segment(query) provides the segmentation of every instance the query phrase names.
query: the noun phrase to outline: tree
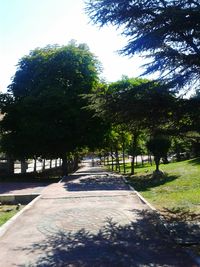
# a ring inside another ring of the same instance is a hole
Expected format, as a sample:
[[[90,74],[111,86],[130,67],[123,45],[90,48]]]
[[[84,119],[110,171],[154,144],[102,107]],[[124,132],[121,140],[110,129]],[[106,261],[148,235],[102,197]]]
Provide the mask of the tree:
[[[189,138],[176,136],[170,139],[172,140],[171,144],[170,153],[176,155],[173,155],[173,157],[176,156],[176,160],[179,161],[182,159],[189,158],[192,150],[192,144],[190,140],[187,139]]]
[[[140,53],[147,58],[153,59],[146,66],[145,74],[160,72],[162,78],[169,82],[172,87],[177,86],[178,91],[183,85],[189,85],[191,89],[191,83],[199,83],[200,67],[200,4],[198,0],[148,0],[88,0],[86,3],[86,11],[93,22],[103,26],[109,23],[118,27],[124,36],[128,38],[128,43],[121,51],[121,53],[129,56]]]
[[[12,83],[9,87],[9,94],[1,96],[1,107],[2,111],[5,115],[1,125],[1,129],[3,136],[2,144],[5,151],[16,158],[43,156],[47,158],[58,157],[62,158],[63,164],[63,174],[67,174],[67,155],[81,147],[87,145],[93,145],[89,138],[97,133],[98,128],[92,129],[92,125],[98,125],[101,130],[104,126],[99,119],[93,117],[93,113],[83,108],[87,105],[87,100],[82,98],[81,95],[91,93],[98,82],[98,73],[100,69],[100,65],[95,56],[90,52],[88,47],[82,44],[70,43],[69,45],[60,47],[58,46],[49,46],[31,51],[29,55],[24,57],[19,61],[18,68],[13,79]],[[101,140],[100,135],[96,143]]]
[[[162,86],[158,83],[144,79],[123,77],[122,79],[116,82],[112,83],[107,87],[103,87],[95,94],[91,95],[91,108],[93,108],[100,117],[104,118],[104,120],[109,121],[114,125],[119,125],[131,134],[131,138],[132,142],[130,150],[132,158],[131,169],[131,173],[134,174],[134,167],[135,159],[138,149],[138,143],[142,132],[148,130],[152,135],[158,131],[166,131],[166,127],[171,121],[173,114],[175,102],[174,96],[169,92],[167,87]]]
[[[147,147],[150,152],[154,155],[154,158],[156,166],[156,173],[157,173],[161,172],[159,170],[160,159],[163,157],[166,157],[167,153],[169,150],[171,144],[170,140],[166,136],[158,135],[157,136],[153,136],[147,143]]]

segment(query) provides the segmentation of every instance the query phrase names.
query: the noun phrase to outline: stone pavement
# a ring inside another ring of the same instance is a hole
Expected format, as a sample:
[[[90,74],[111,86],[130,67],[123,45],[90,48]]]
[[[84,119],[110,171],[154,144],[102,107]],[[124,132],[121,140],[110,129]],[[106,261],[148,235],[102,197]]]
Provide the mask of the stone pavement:
[[[167,234],[163,230],[156,216],[123,181],[120,177],[105,172],[99,167],[91,167],[87,165],[74,174],[70,181],[64,180],[61,183],[49,185],[42,191],[40,199],[35,202],[30,209],[28,209],[18,217],[16,221],[0,239],[0,267],[21,266],[19,267],[31,266],[45,266],[94,267],[169,266],[191,267],[196,266],[187,254],[170,241]]]

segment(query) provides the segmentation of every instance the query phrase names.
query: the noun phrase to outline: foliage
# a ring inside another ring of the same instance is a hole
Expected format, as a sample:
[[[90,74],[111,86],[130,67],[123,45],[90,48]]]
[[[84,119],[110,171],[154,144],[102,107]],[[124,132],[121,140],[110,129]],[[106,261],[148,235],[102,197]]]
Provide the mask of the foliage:
[[[154,156],[162,157],[166,155],[169,149],[170,145],[170,140],[167,138],[163,136],[156,136],[152,138],[147,142],[147,146],[150,152],[152,152]]]
[[[48,46],[44,48],[38,48],[30,52],[28,56],[23,57],[19,62],[17,71],[9,88],[9,94],[1,96],[1,105],[2,111],[5,115],[1,125],[1,129],[3,136],[2,144],[4,151],[16,158],[42,156],[47,158],[58,157],[65,158],[66,153],[72,152],[85,145],[97,146],[102,138],[98,131],[103,135],[104,123],[99,119],[94,117],[92,112],[84,108],[87,104],[87,100],[83,99],[81,95],[91,93],[95,88],[98,83],[98,73],[100,69],[100,65],[95,56],[89,50],[87,46],[82,44],[78,45],[72,42],[66,46]],[[95,133],[98,138],[95,139]]]
[[[200,25],[199,21],[200,11],[200,3],[196,0],[192,1],[188,0],[159,0],[155,1],[137,0],[130,0],[126,1],[116,0],[87,0],[86,11],[93,22],[103,26],[107,24],[111,24],[117,26],[128,39],[127,45],[122,49],[122,53],[130,56],[139,53],[151,60],[146,66],[146,74],[154,73],[160,71],[161,77],[168,81],[172,87],[177,86],[178,90],[186,84],[191,86],[191,83],[199,82],[200,66]]]
[[[182,156],[184,152],[184,156],[185,154],[184,158],[186,158],[190,156],[192,149],[192,143],[190,139],[189,141],[186,137],[182,137],[174,136],[176,137],[172,137],[171,140],[170,154],[175,154],[177,160],[180,160],[184,157]]]
[[[175,110],[177,109],[177,103],[178,101],[174,95],[170,92],[167,87],[155,82],[144,79],[123,77],[122,79],[116,82],[112,83],[107,87],[102,90],[98,91],[98,93],[92,96],[91,100],[92,104],[91,106],[98,114],[106,120],[110,120],[112,123],[121,124],[125,124],[130,132],[140,131],[145,129],[153,133],[158,130],[163,131],[174,129]]]
[[[171,141],[165,136],[158,135],[153,137],[147,142],[147,147],[150,152],[154,155],[154,159],[156,164],[156,171],[159,171],[159,166],[160,160],[162,157],[166,157],[170,147],[171,143]]]

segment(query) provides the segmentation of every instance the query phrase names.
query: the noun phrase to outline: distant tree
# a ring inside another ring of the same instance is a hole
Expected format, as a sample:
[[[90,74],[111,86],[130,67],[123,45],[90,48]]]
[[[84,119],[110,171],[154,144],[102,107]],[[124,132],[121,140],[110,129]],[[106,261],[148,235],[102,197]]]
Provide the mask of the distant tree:
[[[171,143],[171,142],[168,137],[160,135],[156,135],[158,136],[153,136],[147,143],[147,147],[150,152],[154,155],[154,158],[156,166],[156,173],[159,173],[159,168],[160,160],[162,157],[166,157],[167,154],[169,150]]]
[[[182,159],[189,158],[192,150],[192,140],[190,140],[184,136],[174,136],[171,140],[170,154],[176,154],[172,156],[176,156],[176,160],[179,161]],[[184,152],[184,157],[183,155]]]
[[[100,65],[95,56],[91,53],[86,45],[82,44],[71,43],[66,46],[49,46],[31,51],[29,55],[24,57],[19,61],[18,68],[9,89],[9,94],[1,96],[1,110],[5,115],[1,123],[2,139],[2,144],[5,151],[16,158],[42,156],[47,158],[58,157],[62,158],[63,164],[63,174],[67,174],[67,155],[83,146],[90,145],[97,145],[101,138],[100,133],[95,140],[94,136],[99,129],[105,128],[101,120],[93,117],[93,113],[84,108],[87,104],[87,100],[82,98],[81,95],[91,93],[94,89],[98,82],[98,73],[100,69]]]
[[[118,27],[121,31],[123,35],[127,37],[128,41],[127,45],[121,50],[121,53],[129,56],[140,53],[147,58],[153,59],[146,65],[146,70],[145,74],[160,72],[162,78],[169,82],[172,87],[177,86],[178,91],[183,86],[187,84],[191,89],[191,84],[199,83],[200,69],[200,4],[198,0],[155,0],[129,0],[125,1],[119,0],[86,0],[86,11],[93,22],[103,26],[109,23]]]
[[[112,165],[112,171],[114,168],[114,161],[115,163],[116,170],[121,170],[121,167],[119,153],[121,150],[122,154],[122,162],[123,170],[124,174],[126,171],[125,158],[125,154],[130,144],[131,140],[131,135],[128,129],[127,125],[123,124],[118,124],[113,122],[113,124],[109,131],[106,139],[107,145],[107,149],[110,153],[112,158],[111,157]]]

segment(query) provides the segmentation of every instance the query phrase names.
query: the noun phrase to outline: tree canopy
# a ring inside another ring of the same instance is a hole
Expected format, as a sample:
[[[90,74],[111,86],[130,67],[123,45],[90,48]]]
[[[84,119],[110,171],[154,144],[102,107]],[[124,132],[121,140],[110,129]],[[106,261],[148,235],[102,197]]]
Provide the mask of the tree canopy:
[[[2,139],[2,144],[4,151],[16,158],[42,156],[47,158],[60,157],[66,161],[66,154],[86,145],[94,146],[101,142],[102,136],[97,134],[98,129],[103,136],[103,131],[105,126],[99,118],[94,117],[92,111],[86,110],[87,100],[82,97],[82,94],[87,94],[92,92],[98,83],[98,73],[100,69],[100,64],[94,55],[90,52],[88,47],[82,44],[78,45],[73,42],[66,46],[49,46],[31,51],[29,55],[24,57],[19,61],[18,68],[11,84],[7,95],[1,95],[1,107],[2,111],[5,115],[1,123]],[[96,139],[94,143],[94,136],[96,133]]]
[[[171,143],[171,141],[165,136],[153,136],[147,143],[147,147],[150,152],[154,155],[154,159],[156,164],[156,172],[159,172],[159,168],[160,160],[162,157],[167,157],[167,153],[169,150]]]
[[[95,109],[98,115],[117,124],[124,124],[128,125],[129,130],[135,131],[135,129],[148,129],[153,133],[159,129],[166,129],[166,127],[170,128],[173,118],[177,100],[171,91],[169,91],[167,87],[156,82],[145,79],[124,77],[120,80],[112,83],[106,88],[102,88],[90,97],[92,103],[91,107]]]
[[[139,0],[88,0],[86,3],[86,11],[93,22],[103,26],[109,23],[118,27],[127,38],[127,44],[120,52],[129,56],[139,53],[152,60],[146,66],[146,74],[154,73],[158,71],[161,73],[161,77],[170,84],[171,87],[175,87],[179,89],[183,86],[198,82],[199,86],[200,66],[200,4],[198,0]]]

